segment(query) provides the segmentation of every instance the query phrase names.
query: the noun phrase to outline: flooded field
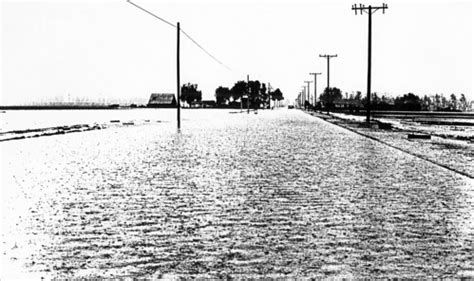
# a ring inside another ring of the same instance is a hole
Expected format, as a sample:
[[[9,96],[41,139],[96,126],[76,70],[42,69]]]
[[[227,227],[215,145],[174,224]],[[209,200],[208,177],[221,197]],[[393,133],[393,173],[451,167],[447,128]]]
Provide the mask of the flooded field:
[[[257,114],[231,114],[226,110],[183,110],[182,132],[177,134],[171,113],[157,119],[171,122],[150,122],[71,134],[1,142],[2,185],[2,267],[11,269],[5,274],[41,277],[286,277],[400,277],[413,278],[474,276],[474,184],[473,180],[296,110],[261,111]]]
[[[474,179],[474,167],[473,163],[474,159],[474,115],[470,114],[462,114],[465,118],[462,125],[457,125],[421,124],[417,118],[412,120],[386,116],[382,118],[378,117],[374,118],[375,122],[370,128],[365,125],[365,117],[336,113],[331,113],[331,116],[311,113],[319,116],[327,121],[357,132],[361,134],[378,140],[390,146],[395,147],[403,151],[452,170]],[[447,113],[443,122],[448,123],[457,123],[460,119],[452,114],[454,118],[449,118]],[[408,134],[423,135],[429,136],[427,139],[409,139]],[[390,125],[390,129],[379,127],[378,122]]]

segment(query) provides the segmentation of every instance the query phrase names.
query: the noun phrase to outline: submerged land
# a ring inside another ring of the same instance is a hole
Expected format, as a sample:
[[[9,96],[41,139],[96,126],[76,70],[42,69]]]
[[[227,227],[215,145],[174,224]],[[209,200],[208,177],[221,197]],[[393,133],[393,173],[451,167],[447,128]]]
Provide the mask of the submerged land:
[[[306,277],[323,278],[457,278],[474,276],[472,253],[474,230],[472,223],[474,184],[470,168],[462,170],[457,165],[450,169],[414,154],[425,149],[425,140],[401,140],[402,132],[363,127],[337,117],[294,110],[262,110],[256,114],[230,110],[183,110],[182,130],[177,133],[174,112],[171,117],[157,116],[141,124],[138,117],[125,120],[137,122],[133,125],[123,125],[124,118],[114,118],[116,126],[78,133],[1,142],[4,170],[2,181],[3,195],[2,213],[3,219],[2,263],[11,269],[10,276],[23,272],[27,276],[51,278],[180,278],[278,278]],[[453,157],[457,162],[472,160],[472,156],[455,157],[454,150],[447,149],[446,159]]]

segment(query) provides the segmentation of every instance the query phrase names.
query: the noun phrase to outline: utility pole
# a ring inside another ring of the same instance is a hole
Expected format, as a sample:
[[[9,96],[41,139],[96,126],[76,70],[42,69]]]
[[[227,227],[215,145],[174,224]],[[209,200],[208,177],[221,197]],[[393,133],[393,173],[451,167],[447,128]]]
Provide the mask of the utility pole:
[[[177,22],[177,127],[179,131],[181,126],[180,107],[180,94],[181,90],[180,83],[180,24],[181,23]]]
[[[301,98],[302,96],[301,102],[302,100],[302,106],[304,106],[305,98],[305,94],[304,96],[305,90],[305,86],[303,86],[301,90],[302,91]]]
[[[267,88],[269,100],[269,106],[271,110],[271,90],[272,88],[270,83],[268,83],[268,88],[267,86],[268,90]]]
[[[312,81],[305,81],[303,82],[307,83],[307,93],[308,101],[308,105],[310,105],[310,83],[312,83]]]
[[[302,106],[305,110],[306,104],[306,86],[303,85],[302,88],[302,94],[303,100],[302,98],[303,102]]]
[[[247,112],[249,115],[249,108],[250,92],[249,77],[249,75],[247,75]]]
[[[330,86],[330,59],[338,56],[337,55],[337,54],[333,55],[319,55],[319,57],[323,57],[327,59],[327,88],[331,87]]]
[[[370,4],[367,8],[365,5],[359,4],[359,8],[355,3],[352,7],[352,10],[354,10],[356,15],[359,10],[361,16],[364,12],[368,14],[368,63],[367,86],[367,97],[366,118],[366,122],[369,123],[370,121],[370,113],[371,101],[370,103],[371,95],[371,68],[372,36],[372,14],[376,12],[377,10],[382,9],[383,14],[385,13],[385,9],[388,9],[388,5],[384,3],[382,6],[376,6],[372,7]]]
[[[314,105],[316,108],[317,100],[317,75],[321,75],[323,73],[319,72],[321,73],[309,73],[310,75],[314,75]]]
[[[177,127],[179,131],[181,126],[180,107],[180,94],[181,90],[180,83],[180,35],[181,31],[180,27],[180,23],[178,21],[176,26],[160,17],[141,7],[135,4],[129,0],[127,0],[127,2],[139,9],[149,14],[163,22],[173,27],[176,27],[177,31],[177,85]],[[194,40],[190,38],[190,39],[194,41]]]
[[[241,112],[242,114],[243,108],[243,99],[242,97],[241,97],[240,101],[241,99],[240,106]]]

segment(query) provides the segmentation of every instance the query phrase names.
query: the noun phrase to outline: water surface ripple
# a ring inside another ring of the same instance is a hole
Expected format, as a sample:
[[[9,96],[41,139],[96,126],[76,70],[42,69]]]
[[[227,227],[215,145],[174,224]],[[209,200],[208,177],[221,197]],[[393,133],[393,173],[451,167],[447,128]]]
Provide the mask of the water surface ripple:
[[[113,129],[3,143],[5,175],[2,186],[5,191],[2,222],[11,232],[4,238],[4,259],[25,265],[27,270],[42,276],[67,277],[270,277],[408,277],[415,278],[432,277],[473,276],[474,205],[472,180],[300,112],[291,110],[261,111],[257,114],[230,114],[225,110],[194,111],[184,111],[183,131],[177,134],[172,123]]]

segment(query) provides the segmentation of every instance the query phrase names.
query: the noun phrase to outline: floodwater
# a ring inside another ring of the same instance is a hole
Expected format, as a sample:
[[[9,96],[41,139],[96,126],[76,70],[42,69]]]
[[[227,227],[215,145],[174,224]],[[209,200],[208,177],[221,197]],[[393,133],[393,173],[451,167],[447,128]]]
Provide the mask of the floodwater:
[[[474,184],[472,180],[425,161],[295,110],[261,111],[257,114],[235,113],[225,110],[183,110],[182,131],[178,133],[173,122],[154,123],[55,136],[2,142],[2,266],[13,271],[43,277],[215,277],[343,277],[354,278],[377,277],[408,277],[413,278],[474,276]]]

